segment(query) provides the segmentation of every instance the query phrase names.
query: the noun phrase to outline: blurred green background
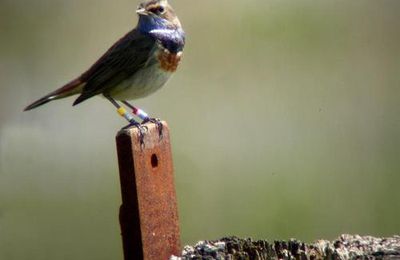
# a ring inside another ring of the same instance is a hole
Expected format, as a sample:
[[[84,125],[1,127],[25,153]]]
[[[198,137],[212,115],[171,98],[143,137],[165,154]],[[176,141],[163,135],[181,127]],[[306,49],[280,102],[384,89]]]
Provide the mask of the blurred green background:
[[[322,238],[332,239],[343,233],[353,233],[386,236],[400,232],[400,0],[331,1],[247,0],[226,0],[180,1],[171,1],[187,33],[187,45],[183,62],[178,72],[163,89],[152,96],[134,103],[152,115],[167,120],[171,129],[182,238],[182,244],[190,244],[203,239],[214,239],[227,235],[271,239],[287,239],[293,237],[306,241]],[[119,181],[114,136],[125,123],[106,100],[96,97],[76,107],[71,107],[73,98],[51,103],[34,111],[23,113],[22,109],[31,102],[65,83],[85,70],[116,40],[136,25],[135,9],[138,2],[131,0],[0,0],[0,259],[123,259],[118,219],[120,200]]]

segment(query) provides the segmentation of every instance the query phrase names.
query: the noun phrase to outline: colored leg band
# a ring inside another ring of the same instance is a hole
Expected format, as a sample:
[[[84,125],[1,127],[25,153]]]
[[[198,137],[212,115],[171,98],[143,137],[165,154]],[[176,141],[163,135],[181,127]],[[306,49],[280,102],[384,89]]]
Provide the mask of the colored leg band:
[[[144,120],[149,118],[147,112],[146,114],[143,110],[136,108],[134,110],[133,108],[133,113],[141,119]]]
[[[121,107],[119,108],[118,108],[117,112],[119,112],[117,113],[126,119],[126,120],[131,121],[134,119],[126,110],[125,108]]]

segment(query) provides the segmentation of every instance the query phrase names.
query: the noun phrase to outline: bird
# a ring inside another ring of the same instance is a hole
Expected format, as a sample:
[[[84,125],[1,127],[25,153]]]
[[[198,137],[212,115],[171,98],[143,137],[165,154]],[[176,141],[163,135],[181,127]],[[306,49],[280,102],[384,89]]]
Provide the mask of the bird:
[[[51,101],[79,94],[73,105],[74,106],[96,95],[102,95],[114,105],[118,113],[130,123],[127,127],[134,126],[140,127],[143,123],[152,122],[162,126],[159,119],[152,118],[142,110],[132,105],[127,101],[148,96],[162,87],[176,70],[181,60],[185,43],[185,33],[175,12],[167,0],[145,0],[139,4],[136,10],[138,21],[136,27],[111,46],[89,69],[68,83],[34,102],[23,110],[28,111]],[[123,105],[132,109],[132,113],[127,112]],[[133,115],[143,120],[141,123],[137,122]]]

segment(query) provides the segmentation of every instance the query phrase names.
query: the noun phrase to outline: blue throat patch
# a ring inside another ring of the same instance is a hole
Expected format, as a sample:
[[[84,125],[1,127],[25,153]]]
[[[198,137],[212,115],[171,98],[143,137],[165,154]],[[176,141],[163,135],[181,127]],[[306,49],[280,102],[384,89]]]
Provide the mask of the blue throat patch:
[[[176,53],[183,50],[183,49],[185,42],[185,38],[184,33],[182,29],[155,29],[151,31],[150,30],[149,35],[150,35],[161,42],[162,45],[166,48],[172,53]]]
[[[168,23],[164,19],[156,17],[144,16],[140,17],[138,27],[139,31],[150,36],[158,41],[166,48],[172,53],[176,53],[182,51],[185,44],[185,35],[184,31],[180,28],[174,28],[168,27]]]

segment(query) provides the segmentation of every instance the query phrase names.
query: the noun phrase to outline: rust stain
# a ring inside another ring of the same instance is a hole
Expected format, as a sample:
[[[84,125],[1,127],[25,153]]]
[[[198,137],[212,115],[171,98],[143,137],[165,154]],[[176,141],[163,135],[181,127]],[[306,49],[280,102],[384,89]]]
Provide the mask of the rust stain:
[[[120,220],[123,242],[125,260],[140,259],[152,260],[167,259],[172,255],[180,255],[180,237],[177,204],[174,182],[172,159],[168,126],[163,121],[163,139],[159,138],[158,128],[152,123],[146,124],[148,131],[144,137],[144,147],[141,145],[138,130],[133,128],[120,132],[117,137],[118,156],[120,168],[121,189],[123,201],[120,212]]]
[[[164,51],[160,51],[160,52],[158,55],[158,60],[159,58],[161,68],[166,71],[171,72],[175,72],[181,60],[182,52],[174,53],[169,52],[166,48]]]

